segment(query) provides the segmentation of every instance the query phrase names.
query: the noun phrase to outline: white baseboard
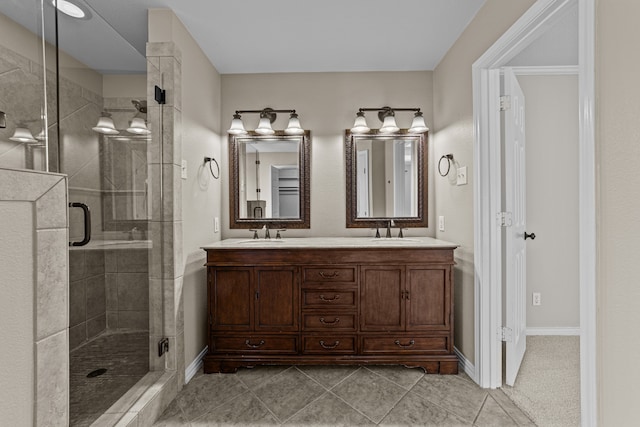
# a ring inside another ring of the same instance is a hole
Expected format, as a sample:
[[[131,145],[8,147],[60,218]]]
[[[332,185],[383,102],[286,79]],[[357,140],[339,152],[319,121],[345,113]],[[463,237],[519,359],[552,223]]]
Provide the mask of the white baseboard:
[[[208,350],[208,346],[204,348],[185,370],[185,384],[188,384],[192,378],[193,378],[203,365],[203,359],[206,354]]]
[[[549,336],[580,336],[580,327],[544,327],[542,328],[526,328],[526,336],[544,335]]]
[[[459,359],[459,368],[467,374],[474,382],[478,383],[478,380],[476,376],[476,370],[474,365],[454,346],[454,352]]]

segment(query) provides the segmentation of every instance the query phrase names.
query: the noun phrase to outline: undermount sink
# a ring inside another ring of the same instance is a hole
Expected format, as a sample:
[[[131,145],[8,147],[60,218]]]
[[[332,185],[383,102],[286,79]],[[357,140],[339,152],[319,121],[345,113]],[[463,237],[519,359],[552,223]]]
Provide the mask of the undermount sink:
[[[415,240],[410,238],[398,238],[396,237],[386,238],[380,237],[382,238],[372,238],[371,240],[372,242],[384,244],[385,243],[405,243],[416,242],[419,240]]]
[[[238,243],[243,244],[264,244],[277,243],[281,243],[285,240],[281,239],[251,239],[249,240],[245,240]]]

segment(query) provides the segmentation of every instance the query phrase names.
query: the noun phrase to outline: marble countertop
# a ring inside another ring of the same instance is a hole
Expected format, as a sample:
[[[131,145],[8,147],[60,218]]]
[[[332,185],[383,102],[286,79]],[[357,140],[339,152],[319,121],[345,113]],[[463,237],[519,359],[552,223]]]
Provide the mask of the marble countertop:
[[[393,248],[399,247],[406,248],[424,248],[453,249],[459,246],[453,243],[428,237],[384,238],[360,237],[308,237],[309,238],[255,239],[227,239],[202,246],[201,249],[253,249],[304,248]]]

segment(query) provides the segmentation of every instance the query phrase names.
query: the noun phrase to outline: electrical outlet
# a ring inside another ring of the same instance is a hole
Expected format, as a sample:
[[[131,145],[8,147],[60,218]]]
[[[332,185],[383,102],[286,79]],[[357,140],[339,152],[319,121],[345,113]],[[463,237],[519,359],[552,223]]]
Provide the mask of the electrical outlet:
[[[445,217],[443,216],[439,216],[438,219],[438,225],[439,231],[444,232],[445,230]]]
[[[217,233],[219,232],[219,217],[215,217],[214,220],[214,232]]]
[[[460,186],[461,185],[466,185],[467,183],[467,167],[465,166],[457,169],[457,178],[456,185]]]
[[[541,304],[541,293],[537,292],[534,292],[532,295],[532,305],[535,306],[540,306]]]

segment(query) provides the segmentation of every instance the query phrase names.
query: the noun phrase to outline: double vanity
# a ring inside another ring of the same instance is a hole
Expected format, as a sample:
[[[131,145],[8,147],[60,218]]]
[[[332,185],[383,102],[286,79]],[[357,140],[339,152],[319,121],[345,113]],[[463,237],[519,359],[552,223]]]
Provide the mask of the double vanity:
[[[267,136],[251,132],[229,136],[230,170],[230,229],[251,229],[256,238],[260,228],[273,228],[271,239],[228,239],[203,247],[207,253],[208,319],[208,353],[204,360],[204,372],[235,372],[238,368],[266,364],[397,364],[423,368],[427,373],[456,374],[459,362],[453,350],[453,272],[455,244],[426,237],[400,237],[404,228],[427,228],[427,134],[401,129],[393,133],[345,131],[346,189],[346,228],[380,228],[384,238],[289,238],[283,229],[310,229],[310,168],[311,136],[309,131],[296,136],[279,131]]]
[[[250,367],[262,364],[396,364],[423,368],[427,373],[456,374],[459,362],[453,351],[453,272],[455,244],[426,237],[394,238],[360,238],[228,239],[203,247],[207,253],[208,307],[208,353],[204,360],[205,373],[234,372],[240,367]]]

